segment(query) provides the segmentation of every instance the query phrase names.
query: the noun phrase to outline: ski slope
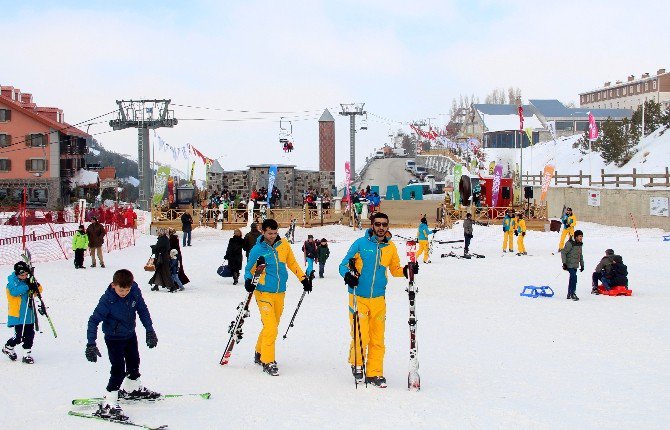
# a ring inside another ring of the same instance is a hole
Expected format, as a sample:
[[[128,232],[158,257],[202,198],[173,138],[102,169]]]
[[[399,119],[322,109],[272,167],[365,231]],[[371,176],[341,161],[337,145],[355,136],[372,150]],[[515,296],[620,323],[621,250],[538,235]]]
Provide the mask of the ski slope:
[[[228,337],[227,328],[245,294],[242,287],[216,275],[231,233],[200,227],[193,231],[193,246],[184,250],[185,269],[192,281],[182,293],[151,292],[147,284],[150,274],[141,270],[155,237],[141,235],[136,247],[105,255],[107,268],[73,269],[71,260],[37,264],[36,273],[60,337],[54,340],[44,320],[43,333],[37,335],[33,352],[36,363],[30,366],[1,357],[0,428],[81,429],[111,429],[121,426],[67,416],[72,398],[98,396],[104,393],[110,369],[101,332],[98,343],[104,358],[92,364],[84,358],[87,319],[117,268],[132,269],[149,307],[159,339],[157,349],[146,348],[144,329],[139,329],[142,381],[150,388],[166,393],[212,392],[212,399],[172,399],[153,404],[123,406],[133,421],[154,425],[169,424],[171,429],[369,429],[392,428],[435,429],[667,429],[670,418],[670,314],[669,265],[670,242],[662,242],[660,230],[641,230],[638,244],[633,230],[582,223],[577,226],[585,231],[585,272],[579,273],[578,302],[566,301],[567,273],[561,270],[560,257],[551,254],[557,247],[558,233],[530,232],[525,242],[530,256],[501,255],[499,227],[475,226],[472,250],[488,257],[474,260],[439,259],[454,245],[436,245],[432,265],[421,264],[417,279],[418,344],[422,390],[416,394],[406,390],[409,353],[408,304],[404,278],[390,279],[387,296],[385,375],[390,386],[386,389],[355,387],[346,359],[349,342],[346,290],[336,270],[350,243],[362,233],[340,226],[313,228],[309,233],[332,240],[325,280],[316,278],[313,292],[306,298],[287,339],[281,340],[302,291],[297,279],[291,277],[277,343],[278,377],[270,377],[253,364],[253,348],[261,325],[255,302],[244,326],[245,338],[236,346],[229,366],[218,364]],[[622,254],[631,274],[632,297],[590,296],[590,273],[608,247]],[[524,285],[551,285],[557,293],[553,298],[532,299],[518,296]],[[437,233],[438,240],[462,239],[461,225]],[[406,260],[403,240],[397,240],[403,264]],[[298,227],[296,239],[306,240],[307,230]],[[0,321],[6,321],[6,301],[0,307]],[[415,235],[415,229],[394,232],[404,236]],[[299,242],[292,249],[301,260]],[[1,325],[5,339],[12,331]],[[9,274],[11,267],[2,266],[2,274]]]

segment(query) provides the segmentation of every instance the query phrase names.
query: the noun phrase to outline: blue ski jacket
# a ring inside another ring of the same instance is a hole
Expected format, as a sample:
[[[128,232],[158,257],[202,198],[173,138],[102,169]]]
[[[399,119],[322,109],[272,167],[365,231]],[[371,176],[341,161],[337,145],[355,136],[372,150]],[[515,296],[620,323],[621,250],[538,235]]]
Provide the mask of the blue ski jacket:
[[[29,290],[27,282],[18,278],[15,273],[11,273],[8,277],[6,292],[8,304],[8,319],[7,326],[12,327],[18,325],[29,324],[33,324],[35,320],[34,315],[34,309],[27,309],[29,298]],[[40,293],[43,288],[39,286]]]
[[[265,270],[259,279],[256,289],[261,292],[282,293],[286,291],[286,285],[288,278],[288,270],[292,271],[301,282],[305,277],[304,273],[297,262],[290,246],[288,242],[277,238],[273,246],[264,241],[264,235],[258,237],[256,244],[251,250],[245,268],[245,279],[252,279],[257,260],[260,256],[264,257],[266,264]]]
[[[428,240],[428,235],[433,234],[431,230],[429,229],[428,225],[424,223],[420,223],[418,230],[417,240]]]
[[[121,298],[110,285],[100,299],[98,304],[90,317],[88,322],[87,337],[88,344],[95,344],[97,336],[97,330],[98,326],[102,321],[102,330],[106,338],[117,340],[129,339],[135,335],[136,321],[136,315],[138,315],[147,332],[154,331],[150,314],[137,283],[133,282],[129,293],[126,297]]]

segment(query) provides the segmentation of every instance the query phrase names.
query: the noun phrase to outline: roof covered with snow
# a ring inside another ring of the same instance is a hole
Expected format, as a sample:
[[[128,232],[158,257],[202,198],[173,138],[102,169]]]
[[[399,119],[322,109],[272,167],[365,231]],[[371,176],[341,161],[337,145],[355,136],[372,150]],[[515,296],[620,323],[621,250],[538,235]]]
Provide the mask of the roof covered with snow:
[[[534,108],[535,112],[549,120],[555,118],[588,119],[588,112],[592,113],[596,119],[604,119],[611,118],[615,119],[630,118],[634,112],[629,109],[599,109],[577,108],[569,108],[564,105],[559,100],[553,99],[531,99],[529,101]]]
[[[491,132],[515,130],[519,130],[519,118],[518,114],[496,115],[488,115],[480,112],[480,116],[486,128],[486,132]],[[542,123],[536,115],[527,116],[524,113],[524,128],[539,129],[545,128]]]
[[[98,172],[84,169],[79,169],[76,174],[72,177],[71,181],[73,186],[84,186],[97,185],[99,180]]]
[[[517,105],[513,104],[474,104],[473,106],[480,114],[491,115],[517,115],[518,118],[518,109]],[[524,117],[533,115],[533,107],[530,105],[523,105],[524,113]]]

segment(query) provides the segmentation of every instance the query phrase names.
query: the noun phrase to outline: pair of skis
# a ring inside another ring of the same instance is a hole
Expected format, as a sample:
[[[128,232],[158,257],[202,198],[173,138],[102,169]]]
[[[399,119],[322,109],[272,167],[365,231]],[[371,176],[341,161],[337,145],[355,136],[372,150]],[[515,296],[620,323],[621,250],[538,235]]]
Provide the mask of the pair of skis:
[[[485,258],[485,256],[481,254],[472,253],[461,255],[457,254],[452,251],[453,252],[447,253],[445,253],[441,254],[441,258],[454,257],[454,258],[463,259],[481,258]]]
[[[37,313],[44,316],[46,317],[52,331],[54,338],[57,338],[57,333],[54,325],[47,311],[47,307],[38,288],[34,294],[40,302],[36,310],[34,307],[34,298],[29,298],[33,303],[33,310],[35,312],[35,329],[39,332],[39,327],[37,317]],[[39,285],[35,278],[34,273],[34,268],[32,264],[31,255],[30,251],[26,248],[24,252],[21,257],[28,266],[30,271],[28,281],[29,284],[35,285]]]
[[[416,332],[417,324],[415,304],[416,296],[418,292],[418,288],[415,284],[414,279],[414,269],[417,264],[416,260],[417,242],[411,240],[406,242],[406,250],[409,261],[408,263],[407,276],[409,281],[407,289],[409,300],[409,319],[408,321],[410,333],[410,354],[408,378],[408,389],[411,391],[420,391],[420,383],[418,353],[418,347],[416,337]]]

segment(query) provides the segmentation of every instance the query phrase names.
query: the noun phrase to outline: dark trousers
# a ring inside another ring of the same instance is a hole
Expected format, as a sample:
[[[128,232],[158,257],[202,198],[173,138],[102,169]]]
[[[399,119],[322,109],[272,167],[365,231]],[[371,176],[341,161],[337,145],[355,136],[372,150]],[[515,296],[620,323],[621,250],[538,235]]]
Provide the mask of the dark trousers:
[[[183,242],[182,246],[190,246],[191,244],[191,232],[190,230],[188,231],[183,231],[183,238],[182,242]]]
[[[603,278],[602,273],[597,272],[593,272],[592,277],[592,286],[596,289],[600,280],[601,282]]]
[[[464,251],[467,252],[469,251],[469,247],[471,240],[472,237],[470,235],[466,234],[464,237]]]
[[[78,249],[74,250],[74,264],[75,268],[83,267],[84,262],[85,250],[86,249]]]
[[[319,270],[319,277],[323,277],[325,265],[325,263],[320,261],[318,262]]]
[[[15,335],[6,342],[6,345],[13,347],[23,342],[23,348],[28,350],[32,348],[35,334],[34,324],[26,324],[22,325],[21,324],[14,326],[15,331]]]
[[[573,294],[576,292],[577,280],[577,269],[575,268],[568,268],[569,275],[568,294]]]
[[[109,339],[105,336],[105,341],[108,351],[109,358],[111,365],[110,378],[107,387],[107,391],[115,391],[119,389],[125,377],[128,376],[130,379],[135,380],[140,377],[139,369],[140,361],[137,338],[135,334],[133,337],[128,339],[120,340]]]

